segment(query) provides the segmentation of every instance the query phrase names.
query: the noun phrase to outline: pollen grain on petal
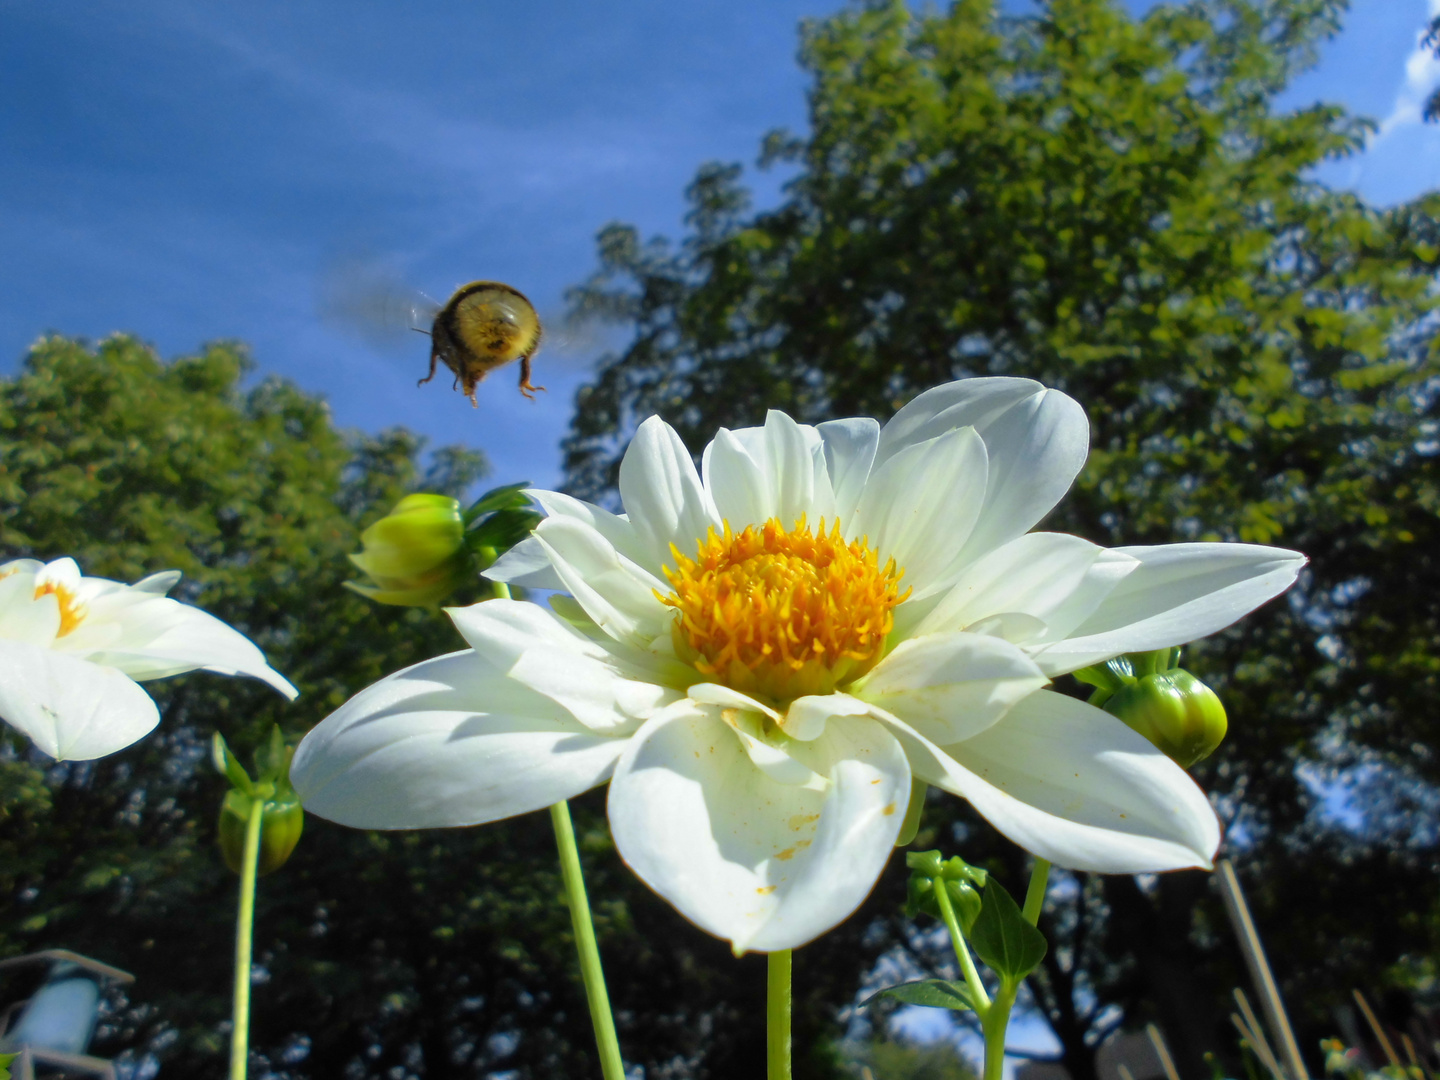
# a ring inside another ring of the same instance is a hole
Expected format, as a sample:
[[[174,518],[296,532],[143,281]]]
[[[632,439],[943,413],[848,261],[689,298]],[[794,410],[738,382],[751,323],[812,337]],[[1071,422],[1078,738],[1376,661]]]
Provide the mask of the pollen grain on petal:
[[[735,535],[726,522],[721,533],[712,528],[691,559],[672,548],[677,568],[665,572],[674,591],[660,599],[676,611],[672,632],[678,653],[700,673],[739,690],[783,702],[805,695],[829,693],[866,673],[881,658],[885,641],[893,625],[892,609],[906,598],[898,586],[903,573],[891,558],[883,567],[865,540],[845,541],[836,522],[827,534],[823,518],[813,532],[803,517],[787,532],[775,518]]]

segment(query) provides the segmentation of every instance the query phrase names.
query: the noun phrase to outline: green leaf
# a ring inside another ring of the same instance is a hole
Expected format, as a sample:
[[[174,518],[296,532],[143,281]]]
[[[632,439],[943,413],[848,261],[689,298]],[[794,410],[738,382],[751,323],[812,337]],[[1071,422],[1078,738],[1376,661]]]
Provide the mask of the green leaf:
[[[16,1053],[0,1054],[0,1080],[11,1080],[11,1072],[9,1067],[19,1055]]]
[[[522,509],[530,506],[530,499],[522,494],[522,490],[531,486],[529,481],[523,481],[495,488],[485,493],[462,514],[463,520],[469,525],[485,515],[504,509]]]
[[[539,513],[529,509],[506,508],[495,512],[485,521],[467,533],[467,542],[473,552],[486,548],[493,549],[498,555],[508,550],[530,534],[543,518]]]
[[[905,1004],[944,1008],[958,1011],[973,1010],[974,1006],[967,988],[963,983],[936,979],[930,979],[905,983],[883,989],[860,1003],[864,1007],[881,998],[891,998]]]
[[[229,780],[233,787],[247,794],[253,794],[254,785],[245,769],[230,750],[222,735],[217,730],[212,737],[212,759],[217,769]]]
[[[982,961],[1006,981],[1017,982],[1036,968],[1047,953],[1047,943],[1042,933],[1028,923],[1010,895],[992,878],[984,890],[982,908],[972,928],[971,943]]]

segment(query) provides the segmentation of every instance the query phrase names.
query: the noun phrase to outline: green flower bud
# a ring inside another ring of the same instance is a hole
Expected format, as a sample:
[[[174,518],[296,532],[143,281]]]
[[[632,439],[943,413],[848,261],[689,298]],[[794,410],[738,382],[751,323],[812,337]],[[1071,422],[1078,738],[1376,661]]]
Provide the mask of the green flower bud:
[[[1210,688],[1183,669],[1175,668],[1142,676],[1114,693],[1103,704],[1103,708],[1145,737],[1180,766],[1187,768],[1206,757],[1216,749],[1226,734],[1227,720],[1224,708],[1218,697]]]
[[[374,523],[361,534],[363,552],[349,556],[352,562],[374,581],[374,585],[346,581],[346,586],[376,602],[390,605],[435,607],[461,585],[473,580],[471,557],[465,543],[465,525],[457,499],[435,494],[415,494],[404,497],[387,516]]]
[[[219,818],[218,841],[227,866],[236,873],[242,872],[246,837],[252,807],[260,802],[262,815],[257,864],[258,877],[273,872],[286,862],[298,843],[303,829],[304,811],[289,781],[289,769],[295,748],[287,744],[279,728],[274,725],[268,740],[256,752],[257,777],[253,780],[230,750],[218,731],[212,736],[212,758],[218,771],[230,781],[231,787],[224,797]]]
[[[276,870],[286,862],[298,843],[303,829],[304,814],[301,805],[292,795],[288,798],[267,799],[263,805],[257,874],[262,877]],[[227,866],[234,872],[241,873],[248,819],[253,799],[242,792],[233,789],[225,795],[219,818],[219,844]]]
[[[958,856],[943,861],[939,851],[907,852],[906,864],[912,871],[907,894],[906,913],[909,918],[922,911],[936,918],[944,918],[934,890],[942,885],[963,931],[968,934],[980,911],[982,900],[977,888],[983,888],[988,878],[986,870],[971,866]]]

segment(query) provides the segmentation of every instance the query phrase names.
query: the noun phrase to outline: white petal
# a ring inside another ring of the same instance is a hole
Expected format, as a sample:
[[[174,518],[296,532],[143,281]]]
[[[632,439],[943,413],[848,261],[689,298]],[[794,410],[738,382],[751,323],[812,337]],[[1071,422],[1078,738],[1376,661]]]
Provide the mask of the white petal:
[[[118,671],[20,641],[0,644],[0,717],[28,736],[44,752],[60,760],[87,760],[108,755],[130,745],[151,731],[160,719],[155,704],[141,687]]]
[[[821,439],[813,427],[798,424],[783,412],[770,409],[764,427],[721,431],[706,449],[702,461],[702,476],[719,515],[736,533],[751,525],[759,525],[774,518],[788,531],[803,514],[813,530],[822,516],[833,522],[835,511],[828,476],[816,454]]]
[[[628,864],[650,886],[702,929],[733,942],[735,950],[774,951],[797,947],[838,924],[864,900],[891,853],[909,791],[910,773],[898,744],[880,725],[862,717],[836,720],[821,740],[796,745],[812,769],[830,779],[825,791],[775,783],[753,765],[714,708],[682,702],[641,729],[618,765],[609,796],[609,815],[617,849]]]
[[[999,638],[961,632],[928,635],[903,642],[851,691],[852,695],[898,716],[934,742],[944,744],[966,740],[995,724],[1013,705],[1048,683],[1050,679],[1020,648]]]
[[[931,441],[906,447],[875,468],[867,482],[855,513],[844,529],[848,538],[866,537],[883,564],[891,556],[905,572],[901,585],[912,589],[916,600],[948,585],[958,567],[957,560],[984,501],[987,468],[984,443],[972,429],[959,429]]]
[[[967,544],[966,561],[1028,531],[1058,503],[1083,465],[1088,447],[1088,422],[1082,408],[1069,397],[1030,380],[999,377],[960,380],[925,391],[902,408],[882,430],[875,467],[905,448],[959,427],[974,426],[986,443],[989,466],[986,501],[980,520]]]
[[[892,721],[891,727],[906,749],[917,777],[968,800],[1000,832],[1028,851],[1066,868],[1109,873],[1141,873],[1193,867],[1209,868],[1220,838],[1218,821],[1205,796],[1183,770],[1119,720],[1076,699],[1042,689],[1015,706],[1000,723],[966,742],[940,748]]]
[[[778,724],[782,721],[781,715],[769,706],[727,686],[715,683],[698,683],[687,688],[687,696],[694,702],[732,709],[739,709],[763,714]]]
[[[129,588],[142,593],[146,593],[159,597],[165,596],[180,580],[182,576],[181,571],[171,570],[158,572],[147,576],[134,584]]]
[[[651,558],[649,552],[639,539],[632,524],[627,518],[612,513],[598,506],[558,492],[536,489],[525,493],[538,502],[549,517],[565,517],[580,521],[594,528],[622,555],[658,576],[662,565]]]
[[[1086,581],[1088,573],[1106,549],[1074,536],[1043,532],[1026,534],[990,552],[964,568],[953,587],[913,632],[917,634],[970,628],[975,624],[998,614],[1021,613],[1051,624],[1057,611],[1066,605]],[[1086,617],[1104,594],[1100,592],[1080,617]],[[1139,565],[1135,560],[1123,559],[1127,566]]]
[[[810,741],[819,737],[825,730],[831,717],[856,716],[868,715],[870,711],[869,705],[847,694],[807,695],[793,700],[780,723],[786,734],[797,740]]]
[[[36,598],[34,580],[30,574],[21,572],[0,579],[0,638],[25,642],[42,647],[50,645],[55,639],[61,623],[58,599],[52,593]]]
[[[884,426],[880,433],[875,459],[876,467],[907,446],[927,441],[957,428],[972,426],[982,430],[1011,407],[1046,390],[1041,384],[1032,380],[1004,377],[959,379],[924,391],[901,408]]]
[[[73,633],[56,640],[55,648],[119,670],[139,681],[162,678],[199,669],[226,675],[245,675],[260,679],[293,701],[299,691],[267,664],[262,651],[240,632],[200,609],[158,596],[134,593],[129,587],[119,586],[125,595],[115,594],[113,605],[102,611],[102,598],[92,602],[91,613]]]
[[[1117,584],[1089,616],[1064,639],[1036,653],[1037,662],[1051,674],[1067,672],[1128,652],[1154,650],[1187,643],[1221,630],[1291,586],[1307,559],[1296,551],[1246,544],[1198,543],[1112,549],[1115,555],[1137,559],[1139,564]]]
[[[641,423],[622,461],[617,480],[628,518],[640,543],[659,565],[674,565],[670,550],[672,544],[686,556],[693,556],[697,541],[705,539],[710,527],[720,525],[718,513],[701,484],[691,456],[678,435],[656,416]]]
[[[842,522],[848,522],[858,502],[872,467],[880,434],[880,426],[873,418],[861,417],[830,421],[819,424],[816,429],[823,443],[824,455],[834,495],[835,510]]]
[[[564,591],[565,585],[553,568],[546,549],[535,536],[531,535],[522,540],[500,556],[495,563],[482,572],[481,576],[489,580],[528,588]]]
[[[712,497],[718,514],[737,533],[749,525],[763,523],[771,514],[774,498],[765,466],[735,432],[722,428],[707,447],[702,462],[704,485]],[[680,549],[688,557],[694,557],[693,547]],[[756,445],[754,450],[763,454],[763,446]]]
[[[1089,435],[1088,420],[1081,405],[1059,391],[1047,390],[1020,402],[979,430],[985,442],[989,463],[986,503],[980,519],[966,544],[966,561],[1028,532],[1060,502],[1080,472],[1088,455]]]
[[[534,604],[507,600],[493,600],[446,610],[467,642],[491,665],[518,682],[558,702],[590,730],[611,734],[628,733],[664,705],[677,698],[679,693],[640,679],[628,677],[604,650],[562,620]]]
[[[549,518],[539,524],[534,535],[544,547],[565,588],[605,632],[616,639],[641,646],[669,628],[670,612],[654,593],[668,594],[670,586],[623,556],[593,527],[570,518]]]
[[[511,680],[470,650],[427,661],[396,673],[361,692],[312,730],[297,749],[290,776],[307,810],[357,828],[398,829],[473,825],[540,809],[605,782],[626,742],[587,730],[554,701]]]

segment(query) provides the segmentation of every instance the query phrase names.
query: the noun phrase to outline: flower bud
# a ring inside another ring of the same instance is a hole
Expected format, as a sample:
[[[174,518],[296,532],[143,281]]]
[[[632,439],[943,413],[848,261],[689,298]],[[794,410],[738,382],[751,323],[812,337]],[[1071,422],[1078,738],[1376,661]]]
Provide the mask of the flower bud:
[[[378,603],[402,606],[435,606],[472,578],[470,556],[464,542],[465,526],[457,499],[435,494],[415,494],[404,497],[387,516],[374,523],[361,534],[363,552],[350,555],[351,561],[374,581],[373,585],[346,581],[346,586]]]
[[[1226,712],[1218,697],[1210,688],[1182,668],[1173,669],[1145,675],[1120,689],[1104,701],[1103,708],[1145,737],[1180,766],[1187,768],[1211,754],[1224,738],[1227,728]]]
[[[908,852],[905,861],[912,872],[908,887],[906,913],[909,918],[922,911],[938,919],[944,917],[934,890],[943,887],[963,931],[968,934],[983,904],[977,887],[984,887],[988,877],[985,870],[971,866],[958,856],[943,861],[938,851]]]
[[[279,868],[286,862],[298,843],[303,829],[304,813],[299,801],[292,794],[287,798],[283,797],[264,801],[259,848],[257,874],[263,876]],[[232,789],[227,794],[222,804],[218,830],[219,844],[227,866],[234,872],[241,873],[249,813],[252,803],[251,797]]]

